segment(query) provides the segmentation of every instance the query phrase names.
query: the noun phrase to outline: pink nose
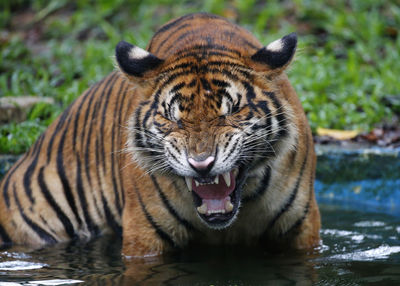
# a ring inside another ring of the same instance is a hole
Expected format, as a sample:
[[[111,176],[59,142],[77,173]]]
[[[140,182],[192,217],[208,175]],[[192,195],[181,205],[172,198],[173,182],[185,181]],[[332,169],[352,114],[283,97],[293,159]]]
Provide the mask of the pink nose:
[[[191,166],[195,169],[199,171],[201,171],[209,169],[213,163],[215,158],[213,157],[215,156],[209,156],[209,157],[202,161],[197,161],[192,158],[188,158],[188,161]]]

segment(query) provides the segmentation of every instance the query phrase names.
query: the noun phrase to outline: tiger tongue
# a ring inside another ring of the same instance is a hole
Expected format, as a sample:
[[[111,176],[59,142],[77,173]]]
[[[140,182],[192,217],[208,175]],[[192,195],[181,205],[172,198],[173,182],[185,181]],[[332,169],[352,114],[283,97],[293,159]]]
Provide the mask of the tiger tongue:
[[[202,205],[197,208],[197,211],[201,214],[210,215],[216,213],[228,213],[232,211],[233,209],[233,205],[229,196],[228,196],[223,199],[202,199]]]
[[[203,184],[199,184],[195,183],[195,179],[192,179],[192,189],[200,198],[210,200],[223,200],[232,193],[235,188],[235,177],[231,171],[229,174],[230,178],[229,187],[226,181],[222,175],[218,175],[218,183]]]
[[[229,196],[235,188],[235,177],[232,172],[230,172],[222,175],[218,175],[214,182],[207,184],[200,184],[192,179],[192,188],[195,193],[202,199],[202,204],[197,209],[199,213],[209,215],[213,213],[227,213],[232,211],[233,207]]]

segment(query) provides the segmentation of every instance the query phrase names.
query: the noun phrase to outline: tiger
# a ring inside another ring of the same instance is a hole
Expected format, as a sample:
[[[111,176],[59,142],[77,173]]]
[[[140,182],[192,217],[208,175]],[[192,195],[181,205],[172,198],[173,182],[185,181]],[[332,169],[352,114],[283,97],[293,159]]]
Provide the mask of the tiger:
[[[198,243],[208,245],[257,245],[279,249],[311,249],[319,245],[320,215],[314,192],[314,183],[316,159],[311,130],[299,99],[285,72],[294,57],[297,45],[297,33],[289,34],[264,46],[247,30],[222,17],[206,13],[194,13],[166,22],[153,36],[145,50],[122,40],[117,45],[115,51],[116,70],[84,92],[58,117],[6,174],[1,183],[0,216],[0,246],[22,245],[37,248],[74,240],[87,240],[108,233],[116,233],[122,240],[122,255],[129,257],[157,256]]]

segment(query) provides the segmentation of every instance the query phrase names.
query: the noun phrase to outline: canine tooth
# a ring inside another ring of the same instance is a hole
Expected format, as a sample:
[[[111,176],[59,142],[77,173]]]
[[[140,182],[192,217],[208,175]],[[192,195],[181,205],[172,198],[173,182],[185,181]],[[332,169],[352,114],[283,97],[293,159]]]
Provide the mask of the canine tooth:
[[[192,178],[190,177],[185,177],[185,179],[189,192],[193,191],[192,190]]]
[[[229,186],[230,188],[231,182],[230,173],[228,172],[227,172],[223,174],[223,177],[228,188]]]
[[[218,174],[215,178],[214,182],[212,183],[216,184],[219,184],[219,176]]]
[[[194,180],[195,182],[196,187],[197,187],[201,184],[196,180]]]
[[[233,205],[230,201],[226,201],[225,204],[225,211],[227,212],[231,212],[233,209]]]
[[[207,205],[208,204],[204,203],[199,207],[197,207],[197,211],[201,214],[206,214],[207,210]]]
[[[234,170],[233,168],[233,173],[235,177],[238,175],[239,171],[236,167]]]

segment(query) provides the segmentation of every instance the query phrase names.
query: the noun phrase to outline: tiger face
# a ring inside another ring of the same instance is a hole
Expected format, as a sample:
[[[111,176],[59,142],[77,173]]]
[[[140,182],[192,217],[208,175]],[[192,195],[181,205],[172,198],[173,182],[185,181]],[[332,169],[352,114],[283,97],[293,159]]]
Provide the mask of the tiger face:
[[[193,199],[185,205],[193,207],[200,218],[208,227],[215,229],[225,228],[232,224],[237,216],[242,199],[251,195],[251,190],[246,187],[253,180],[258,180],[259,166],[268,164],[278,156],[283,146],[290,147],[296,136],[296,130],[291,122],[293,112],[275,84],[274,79],[287,66],[294,54],[297,40],[295,34],[290,34],[249,55],[230,52],[216,45],[186,47],[165,59],[161,59],[153,54],[125,42],[119,42],[116,52],[118,64],[129,80],[136,82],[138,93],[143,94],[143,100],[132,116],[129,123],[128,150],[136,162],[148,173],[164,173],[175,176],[176,180],[184,180]]]

